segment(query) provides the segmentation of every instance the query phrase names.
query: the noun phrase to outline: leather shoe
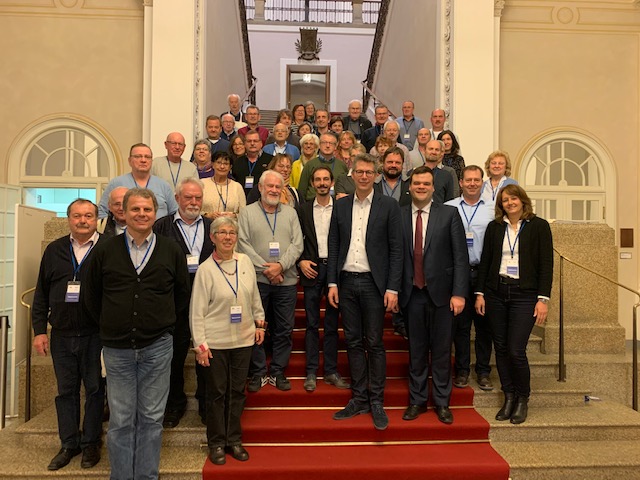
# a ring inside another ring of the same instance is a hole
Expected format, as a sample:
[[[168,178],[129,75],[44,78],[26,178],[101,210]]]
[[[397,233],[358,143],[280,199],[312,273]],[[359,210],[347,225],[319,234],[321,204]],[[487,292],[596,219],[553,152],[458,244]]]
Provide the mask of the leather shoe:
[[[374,428],[378,430],[384,430],[388,427],[389,421],[388,417],[384,409],[382,404],[374,404],[370,406],[373,419]]]
[[[303,385],[303,388],[308,392],[312,392],[316,390],[316,388],[317,378],[315,374],[308,374]]]
[[[406,340],[408,340],[408,336],[405,325],[403,323],[396,325],[394,328],[394,335],[401,336]]]
[[[527,417],[528,411],[528,398],[517,396],[516,403],[514,408],[510,419],[510,423],[515,424],[520,424],[525,422]]]
[[[403,420],[409,421],[414,420],[421,414],[427,412],[427,406],[410,405],[405,411],[402,417]]]
[[[453,381],[453,385],[458,388],[464,388],[468,386],[469,373],[467,372],[459,372],[456,376]]]
[[[249,459],[249,455],[245,448],[240,444],[229,446],[232,457],[239,461],[246,461]]]
[[[82,449],[78,448],[61,448],[57,455],[53,458],[47,468],[49,471],[53,471],[58,470],[69,464],[72,458],[80,454]]]
[[[358,405],[352,398],[348,403],[343,409],[335,413],[332,417],[336,420],[348,419],[361,414],[369,413],[370,409],[369,405]]]
[[[436,406],[435,409],[437,416],[439,421],[446,424],[452,424],[453,422],[453,416],[448,406]]]
[[[495,419],[499,421],[504,421],[510,419],[515,405],[515,393],[504,393],[504,401],[503,405],[500,410],[496,413]]]
[[[220,446],[210,448],[209,455],[209,460],[214,464],[218,465],[222,465],[226,463],[226,460],[224,448]]]
[[[81,463],[81,468],[91,468],[97,464],[100,460],[100,450],[99,446],[94,444],[95,445],[89,445],[83,449]]]
[[[324,380],[325,383],[332,385],[339,389],[348,389],[352,386],[347,382],[337,373],[334,373],[329,375],[325,375]]]
[[[478,384],[480,389],[484,391],[492,391],[494,388],[491,380],[489,376],[490,375],[479,375],[478,378]]]
[[[179,411],[175,410],[169,410],[165,412],[163,423],[163,427],[171,429],[177,427],[181,419],[184,414],[184,410]]]

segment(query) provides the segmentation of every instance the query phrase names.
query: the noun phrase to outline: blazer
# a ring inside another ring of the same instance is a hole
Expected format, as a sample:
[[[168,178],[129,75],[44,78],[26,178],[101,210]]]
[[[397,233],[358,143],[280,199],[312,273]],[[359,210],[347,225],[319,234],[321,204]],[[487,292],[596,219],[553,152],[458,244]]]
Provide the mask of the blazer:
[[[521,288],[536,290],[538,295],[550,297],[553,277],[553,250],[551,230],[547,221],[539,217],[535,216],[529,220],[526,220],[519,237],[519,275]],[[497,289],[499,281],[499,273],[502,255],[502,249],[505,232],[505,222],[500,223],[495,220],[488,224],[484,241],[482,254],[478,272],[478,281],[475,292],[485,293],[486,288]]]
[[[297,210],[303,235],[303,243],[304,249],[298,261],[303,260],[309,260],[317,264],[319,260],[317,236],[315,226],[313,211],[313,207],[314,201],[312,200],[301,204]],[[304,287],[308,287],[313,286],[317,283],[317,279],[309,279],[299,271],[300,284]]]
[[[400,208],[396,200],[374,192],[367,227],[365,248],[374,281],[381,295],[387,290],[400,291],[402,271],[403,248],[400,215]],[[351,240],[352,212],[355,195],[349,195],[334,202],[328,245],[329,254],[327,279],[329,284],[339,284],[339,277],[345,263]]]
[[[427,225],[426,236],[423,254],[423,270],[425,275],[426,287],[433,303],[439,308],[449,304],[452,296],[467,297],[469,287],[469,263],[465,232],[457,208],[432,202]],[[414,236],[412,222],[412,204],[401,208],[403,241],[405,252],[403,266],[402,289],[400,297],[400,305],[405,308],[409,302],[413,285],[414,270],[413,265],[413,250]]]

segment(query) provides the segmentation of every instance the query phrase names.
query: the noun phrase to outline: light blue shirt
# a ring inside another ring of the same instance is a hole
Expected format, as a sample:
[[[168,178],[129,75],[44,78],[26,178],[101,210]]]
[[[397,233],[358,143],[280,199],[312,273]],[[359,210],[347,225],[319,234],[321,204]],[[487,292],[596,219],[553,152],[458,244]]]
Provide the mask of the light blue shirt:
[[[471,239],[467,237],[467,243],[470,265],[477,266],[480,262],[486,229],[488,224],[495,219],[494,204],[485,202],[482,198],[478,203],[471,205],[465,201],[463,195],[444,203],[447,205],[457,207],[466,234],[471,233],[473,236],[472,245],[470,245]]]
[[[190,254],[199,258],[202,250],[205,236],[205,231],[204,222],[201,215],[190,225],[183,220],[178,211],[174,215],[174,223],[176,223],[189,250]]]
[[[151,175],[146,187],[155,194],[158,204],[158,209],[156,215],[156,220],[165,216],[175,213],[178,209],[173,190],[166,181],[159,177]],[[110,192],[115,188],[123,186],[130,189],[139,187],[131,173],[119,176],[111,180],[107,186],[99,202],[99,208],[98,217],[101,218],[107,217],[109,212],[108,207],[108,201]]]
[[[144,240],[140,246],[137,246],[129,232],[125,232],[124,238],[126,239],[129,254],[133,265],[138,275],[142,272],[148,263],[155,249],[156,243],[156,236],[153,232]]]

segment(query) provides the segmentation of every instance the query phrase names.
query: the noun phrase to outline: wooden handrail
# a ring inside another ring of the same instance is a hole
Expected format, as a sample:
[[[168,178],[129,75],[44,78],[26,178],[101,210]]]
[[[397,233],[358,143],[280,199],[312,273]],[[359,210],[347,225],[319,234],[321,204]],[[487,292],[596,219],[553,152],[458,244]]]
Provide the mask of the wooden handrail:
[[[27,336],[26,351],[25,384],[25,422],[29,421],[31,417],[31,366],[32,344],[32,339],[31,316],[32,305],[25,302],[25,297],[29,294],[35,292],[35,286],[23,292],[20,297],[20,303],[27,308],[27,317],[29,322],[28,329],[29,334]]]

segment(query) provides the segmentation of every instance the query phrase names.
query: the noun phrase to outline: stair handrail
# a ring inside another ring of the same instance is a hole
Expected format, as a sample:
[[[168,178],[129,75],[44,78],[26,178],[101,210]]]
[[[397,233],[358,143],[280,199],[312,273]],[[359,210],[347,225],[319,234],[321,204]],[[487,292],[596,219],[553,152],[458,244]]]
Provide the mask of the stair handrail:
[[[255,86],[257,80],[255,76],[253,76],[252,67],[250,45],[248,33],[247,22],[246,8],[244,0],[238,0],[238,4],[243,47],[247,85],[250,85],[249,89],[240,103],[241,107],[248,98],[250,104],[256,105]]]
[[[252,76],[252,83],[249,89],[241,100],[240,105],[244,105],[245,101],[249,100],[248,101],[249,104],[253,105],[257,104],[255,102],[255,88],[258,81],[257,77]]]
[[[34,287],[23,292],[20,297],[20,302],[22,306],[26,307],[27,311],[28,327],[28,331],[26,347],[25,380],[25,423],[31,419],[31,376],[32,338],[31,318],[32,312],[32,305],[26,302],[25,301],[25,297],[37,289]]]
[[[559,374],[558,381],[566,382],[566,368],[564,348],[564,293],[563,289],[564,277],[563,271],[564,265],[564,260],[595,275],[600,278],[636,295],[638,301],[633,306],[632,317],[633,321],[632,330],[632,356],[633,360],[632,371],[632,408],[638,412],[638,325],[637,327],[638,309],[640,306],[640,291],[635,290],[594,270],[571,259],[554,247],[554,251],[559,255],[560,259],[559,276],[560,274],[559,297]]]
[[[365,98],[367,93],[369,95],[368,99],[373,96],[375,105],[383,104],[386,107],[391,117],[398,118],[389,108],[388,104],[384,103],[369,87],[366,82],[367,81],[362,81],[361,84],[363,88],[363,99]],[[367,109],[367,104],[363,104],[363,109]]]
[[[386,24],[391,2],[391,0],[382,0],[379,9],[378,20],[376,23],[376,29],[373,42],[371,55],[369,61],[367,76],[365,81],[368,88],[373,87],[374,80],[376,73],[380,56],[380,52],[383,41],[384,33]],[[368,91],[363,91],[363,107],[369,103]]]

